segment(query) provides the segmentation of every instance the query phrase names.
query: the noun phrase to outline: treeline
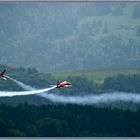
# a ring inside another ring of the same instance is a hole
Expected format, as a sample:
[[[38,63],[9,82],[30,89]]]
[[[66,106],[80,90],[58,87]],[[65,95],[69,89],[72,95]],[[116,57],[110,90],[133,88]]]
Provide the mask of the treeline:
[[[127,92],[136,93],[140,93],[140,75],[135,75],[136,74],[132,75],[121,75],[110,77],[105,78],[103,83],[97,83],[91,80],[87,80],[89,79],[84,75],[78,76],[70,76],[66,78],[73,83],[73,87],[64,91],[65,94],[65,92],[69,93],[73,93],[80,94],[80,95],[84,94],[86,95],[88,93],[93,94],[97,94],[106,92],[111,91],[118,91]]]
[[[113,90],[118,91],[122,91],[136,93],[140,93],[140,75],[130,75],[126,76],[122,75],[120,75],[116,77],[109,77],[104,80],[103,88],[104,92],[106,90],[115,91]]]
[[[113,137],[111,136],[120,137],[131,137],[140,136],[140,126],[139,128],[140,120],[140,110],[134,112],[117,110],[117,109],[114,110],[106,108],[95,108],[92,106],[65,105],[56,106],[54,105],[43,106],[45,105],[39,106],[30,105],[26,104],[21,104],[15,107],[3,105],[0,106],[0,136],[3,137],[27,137],[25,136],[32,137],[78,137],[76,136],[85,137]]]

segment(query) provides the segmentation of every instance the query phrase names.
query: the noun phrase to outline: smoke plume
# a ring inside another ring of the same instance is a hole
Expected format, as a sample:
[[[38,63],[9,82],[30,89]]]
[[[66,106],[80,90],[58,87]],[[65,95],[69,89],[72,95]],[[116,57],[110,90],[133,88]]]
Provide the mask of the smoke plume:
[[[15,83],[20,87],[25,90],[30,90],[28,91],[33,90],[34,90],[34,88],[28,85],[26,85],[23,83],[8,76],[4,76],[9,79]]]
[[[51,93],[52,94],[47,94],[47,92],[55,88],[55,87],[48,88],[39,90],[37,90],[34,88],[30,86],[26,85],[23,83],[12,78],[9,78],[18,85],[25,90],[30,90],[32,91],[20,92],[13,93],[15,92],[10,92],[10,94],[14,94],[23,95],[36,94],[44,98],[51,100],[52,102],[59,103],[63,103],[61,104],[68,103],[74,104],[89,105],[95,105],[101,104],[103,103],[108,104],[119,101],[124,102],[140,103],[140,94],[136,93],[126,93],[122,92],[106,93],[98,95],[94,95],[78,96],[67,96],[67,97],[63,95],[58,95]],[[3,92],[3,94],[5,94],[9,95],[9,92]],[[0,93],[1,95],[1,91]],[[42,94],[39,94],[40,93]]]
[[[39,94],[44,92],[48,92],[48,91],[53,89],[56,87],[52,87],[48,88],[42,89],[27,91],[0,91],[0,97],[10,97],[15,96],[28,95]]]
[[[38,90],[33,88],[33,87],[26,85],[23,83],[12,78],[8,76],[5,77],[9,79],[25,90],[29,90],[27,91],[0,91],[0,97],[10,97],[15,96],[28,95],[39,94],[45,92],[47,92],[57,87],[55,86],[49,88],[39,89]]]

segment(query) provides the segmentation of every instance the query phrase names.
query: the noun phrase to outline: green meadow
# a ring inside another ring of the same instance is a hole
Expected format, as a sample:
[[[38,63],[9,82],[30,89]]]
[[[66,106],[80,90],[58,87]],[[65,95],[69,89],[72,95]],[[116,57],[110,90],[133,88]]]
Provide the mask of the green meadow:
[[[64,79],[69,76],[78,76],[83,75],[87,76],[89,80],[95,80],[93,81],[99,80],[103,80],[107,77],[110,77],[120,75],[139,75],[140,73],[140,69],[98,69],[94,70],[87,70],[73,71],[57,72],[51,74],[56,78],[59,79]]]

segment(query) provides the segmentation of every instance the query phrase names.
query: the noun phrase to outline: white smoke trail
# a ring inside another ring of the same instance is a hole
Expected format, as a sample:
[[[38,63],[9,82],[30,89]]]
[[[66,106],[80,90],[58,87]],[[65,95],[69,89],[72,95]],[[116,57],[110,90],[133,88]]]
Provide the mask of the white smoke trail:
[[[66,103],[77,104],[88,105],[92,105],[97,104],[95,105],[101,104],[103,103],[108,104],[119,101],[125,102],[140,103],[140,94],[134,93],[115,92],[113,93],[106,93],[98,95],[94,95],[78,96],[66,96],[68,97],[61,95],[52,94],[48,94],[42,93],[43,92],[47,92],[47,91],[51,90],[51,87],[50,89],[46,88],[49,89],[45,91],[45,88],[44,91],[42,89],[42,91],[41,94],[38,94],[38,95],[42,97],[50,100],[56,103],[64,103],[62,104]],[[26,85],[25,84],[14,79],[10,79],[12,80],[25,90],[36,90],[33,87]],[[52,89],[55,88],[56,87],[52,87]],[[40,93],[40,90],[39,92]]]
[[[36,90],[26,91],[0,91],[0,97],[9,97],[16,96],[27,95],[40,94],[38,93],[48,92],[48,91],[53,89],[57,87],[54,87],[56,86],[48,88]]]
[[[36,89],[28,85],[26,85],[23,83],[12,78],[8,76],[5,77],[11,80],[17,84],[18,85],[25,90],[29,90],[27,91],[0,91],[0,97],[10,97],[15,96],[28,95],[39,94],[45,92],[47,92],[57,87],[55,86],[49,88],[41,89],[36,90]]]
[[[80,96],[66,97],[61,95],[49,94],[41,94],[39,95],[50,100],[54,102],[63,103],[79,104],[86,105],[92,105],[97,104],[95,105],[101,104],[103,103],[108,104],[119,101],[126,102],[140,103],[140,94],[135,94],[119,92],[116,92],[112,93],[106,93],[99,95],[92,95]]]
[[[26,85],[23,83],[12,78],[8,76],[4,76],[7,78],[11,80],[19,86],[25,90],[36,90],[34,88],[28,85]]]

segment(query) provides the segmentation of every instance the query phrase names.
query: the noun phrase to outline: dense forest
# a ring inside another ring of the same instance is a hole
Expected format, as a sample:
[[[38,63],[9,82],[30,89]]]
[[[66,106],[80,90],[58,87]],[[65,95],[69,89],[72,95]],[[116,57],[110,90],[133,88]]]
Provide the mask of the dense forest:
[[[84,3],[71,3],[59,2],[53,3],[49,2],[43,3],[20,3],[16,3],[0,3],[0,50],[0,63],[6,65],[19,67],[21,66],[26,67],[33,67],[39,70],[46,71],[46,70],[53,71],[71,70],[103,68],[128,68],[132,67],[135,68],[140,66],[140,43],[139,39],[140,31],[140,3],[128,3],[110,2],[92,3],[88,2]]]
[[[96,108],[92,106],[88,106],[66,105],[53,105],[43,106],[45,105],[39,106],[29,105],[25,103],[14,107],[3,105],[0,106],[0,136],[4,136],[27,137],[25,136],[32,137],[61,137],[105,137],[140,137],[140,126],[139,128],[140,120],[140,110],[135,112],[116,110],[118,109],[102,108]]]

